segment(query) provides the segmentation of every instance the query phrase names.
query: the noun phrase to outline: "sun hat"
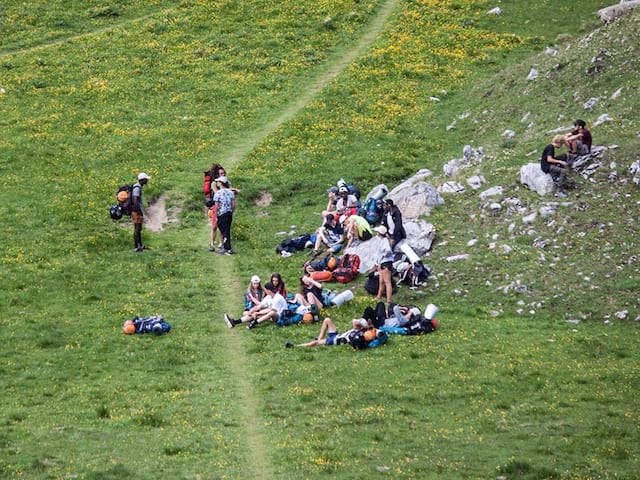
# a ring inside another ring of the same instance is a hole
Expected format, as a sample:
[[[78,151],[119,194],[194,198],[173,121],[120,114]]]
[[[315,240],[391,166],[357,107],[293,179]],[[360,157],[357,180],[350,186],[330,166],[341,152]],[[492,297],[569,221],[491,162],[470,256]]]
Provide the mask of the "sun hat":
[[[382,235],[386,235],[387,233],[387,229],[385,226],[381,225],[380,225],[376,227],[373,230]]]
[[[214,180],[215,182],[228,183],[228,181],[227,177],[223,175],[219,177]]]
[[[256,275],[253,275],[251,278],[251,283],[260,283],[260,277]]]
[[[149,180],[151,177],[147,174],[143,172],[142,172],[138,174],[138,180]]]

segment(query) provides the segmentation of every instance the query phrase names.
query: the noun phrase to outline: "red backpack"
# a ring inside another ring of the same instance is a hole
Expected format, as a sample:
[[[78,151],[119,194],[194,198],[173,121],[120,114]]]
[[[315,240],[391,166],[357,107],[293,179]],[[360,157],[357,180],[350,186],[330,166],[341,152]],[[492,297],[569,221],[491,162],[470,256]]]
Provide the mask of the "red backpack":
[[[360,257],[356,254],[344,254],[340,259],[337,267],[333,272],[333,276],[336,281],[342,283],[349,283],[357,276],[360,263]]]

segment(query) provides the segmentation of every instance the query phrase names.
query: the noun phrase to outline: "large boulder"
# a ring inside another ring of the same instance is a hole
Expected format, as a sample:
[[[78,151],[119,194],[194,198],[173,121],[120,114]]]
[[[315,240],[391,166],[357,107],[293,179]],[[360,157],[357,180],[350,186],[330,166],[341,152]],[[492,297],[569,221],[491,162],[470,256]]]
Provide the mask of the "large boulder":
[[[552,193],[554,189],[554,184],[550,174],[546,174],[542,171],[538,163],[529,163],[529,164],[522,166],[520,170],[520,182],[531,190],[536,192],[542,196]]]
[[[408,237],[403,242],[408,243],[418,256],[422,257],[430,250],[436,234],[435,226],[423,220],[416,219],[402,222]],[[380,237],[376,236],[371,239],[351,247],[344,252],[347,253],[356,253],[361,258],[359,270],[362,273],[367,271],[376,264],[379,246],[381,241]],[[395,250],[397,251],[400,244],[398,244]]]
[[[402,183],[396,187],[388,194],[387,198],[391,198],[401,211],[404,219],[410,219],[417,218],[422,215],[429,215],[432,206],[445,204],[444,200],[435,187],[428,183],[421,180],[432,173],[422,170],[415,175]]]

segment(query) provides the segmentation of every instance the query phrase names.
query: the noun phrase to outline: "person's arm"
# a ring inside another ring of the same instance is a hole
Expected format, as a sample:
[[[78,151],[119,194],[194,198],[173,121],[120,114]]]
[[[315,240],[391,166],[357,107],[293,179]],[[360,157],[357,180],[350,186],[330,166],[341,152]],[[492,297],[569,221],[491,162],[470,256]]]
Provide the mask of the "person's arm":
[[[547,158],[547,162],[551,164],[557,164],[565,167],[567,166],[567,162],[562,160],[557,159],[550,155],[548,155]]]
[[[232,211],[235,211],[236,207],[236,203],[235,196],[232,200],[231,205]]]

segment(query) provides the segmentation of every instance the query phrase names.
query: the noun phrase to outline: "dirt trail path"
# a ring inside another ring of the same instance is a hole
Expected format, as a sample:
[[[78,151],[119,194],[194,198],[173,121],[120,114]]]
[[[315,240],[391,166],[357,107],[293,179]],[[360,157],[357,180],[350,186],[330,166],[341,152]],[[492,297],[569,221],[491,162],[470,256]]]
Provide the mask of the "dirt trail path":
[[[357,44],[334,63],[316,79],[310,83],[306,91],[296,98],[272,121],[268,123],[261,129],[247,135],[231,150],[223,164],[231,166],[252,151],[258,143],[279,127],[291,119],[334,79],[344,71],[346,67],[364,52],[381,33],[393,11],[399,2],[398,0],[386,0]]]
[[[311,82],[306,90],[296,98],[272,121],[266,124],[261,129],[251,132],[223,157],[227,159],[222,162],[229,169],[248,154],[266,137],[279,127],[290,120],[314,98],[330,82],[343,72],[347,66],[365,51],[381,33],[399,2],[398,0],[386,0],[357,44]],[[244,335],[249,332],[225,329],[225,343],[236,360],[232,367],[246,421],[247,434],[246,439],[247,451],[251,452],[249,457],[254,479],[267,480],[274,477],[268,457],[268,443],[265,439],[262,418],[256,407],[261,403],[252,385],[248,367],[249,361],[244,343]],[[233,310],[236,298],[241,298],[243,287],[238,278],[234,278],[230,260],[234,257],[215,257],[213,267],[222,280],[221,285],[227,286],[224,292],[220,292],[221,312]],[[223,324],[222,318],[213,319]]]

